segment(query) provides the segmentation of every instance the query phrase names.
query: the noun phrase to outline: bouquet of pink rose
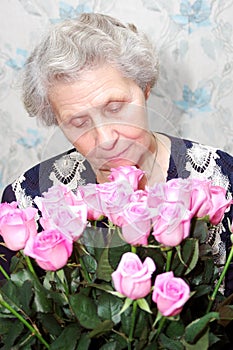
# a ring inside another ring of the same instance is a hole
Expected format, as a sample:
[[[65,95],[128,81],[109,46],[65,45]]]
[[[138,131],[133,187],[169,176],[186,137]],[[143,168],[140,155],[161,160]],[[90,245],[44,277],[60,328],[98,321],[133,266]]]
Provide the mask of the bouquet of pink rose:
[[[215,263],[212,248],[207,242],[209,231],[219,225],[232,203],[232,199],[226,199],[226,191],[221,187],[212,185],[210,181],[191,179],[174,179],[143,190],[137,188],[143,172],[135,167],[121,167],[112,170],[109,183],[79,186],[75,194],[63,185],[51,187],[43,196],[34,198],[36,207],[19,208],[16,202],[0,204],[0,232],[7,247],[18,252],[12,259],[10,276],[0,267],[6,279],[0,289],[0,343],[2,349],[64,349],[68,350],[107,349],[169,349],[173,350],[192,349],[218,349],[230,343],[227,330],[233,317],[233,309],[230,303],[233,297],[225,298],[221,291],[226,273],[233,255],[232,247],[225,266],[220,272]],[[232,223],[228,224],[232,232]]]

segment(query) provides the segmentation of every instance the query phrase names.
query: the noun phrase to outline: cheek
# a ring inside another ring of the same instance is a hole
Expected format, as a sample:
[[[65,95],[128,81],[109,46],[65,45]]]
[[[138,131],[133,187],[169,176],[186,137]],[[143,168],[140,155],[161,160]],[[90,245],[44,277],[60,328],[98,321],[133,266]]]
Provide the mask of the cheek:
[[[74,138],[72,143],[73,145],[77,150],[80,153],[85,157],[93,150],[95,149],[95,140],[91,132],[86,132],[86,133],[80,136],[77,136],[75,140]]]
[[[148,129],[141,125],[136,126],[138,125],[128,123],[126,124],[122,123],[121,125],[115,127],[118,131],[119,135],[121,135],[122,138],[132,140],[141,144],[144,144],[146,139],[148,138],[144,137],[148,134]]]
[[[128,104],[124,109],[122,112],[122,122],[135,127],[143,128],[148,129],[148,120],[146,108],[144,106],[140,106],[140,102],[135,103],[137,104]]]

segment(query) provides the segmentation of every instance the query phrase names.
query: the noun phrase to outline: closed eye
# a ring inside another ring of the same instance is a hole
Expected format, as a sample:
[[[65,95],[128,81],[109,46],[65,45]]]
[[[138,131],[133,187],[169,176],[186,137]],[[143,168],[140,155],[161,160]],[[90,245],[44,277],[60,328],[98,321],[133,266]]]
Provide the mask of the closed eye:
[[[123,106],[123,102],[121,101],[115,101],[113,102],[109,102],[107,106],[105,107],[105,111],[108,113],[117,113],[121,110]]]
[[[90,118],[87,116],[84,116],[80,117],[76,117],[72,118],[71,122],[70,120],[70,125],[74,126],[75,127],[81,128],[86,126],[89,125],[90,121]]]

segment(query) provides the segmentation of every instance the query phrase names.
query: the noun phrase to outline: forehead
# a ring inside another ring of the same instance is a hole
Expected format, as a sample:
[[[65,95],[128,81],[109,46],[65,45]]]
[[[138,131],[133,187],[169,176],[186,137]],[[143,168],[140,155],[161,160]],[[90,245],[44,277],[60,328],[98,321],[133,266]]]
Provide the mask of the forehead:
[[[82,72],[78,80],[72,83],[57,82],[49,89],[49,99],[55,109],[73,105],[82,109],[96,107],[107,103],[112,100],[123,99],[127,99],[127,95],[129,94],[133,84],[135,84],[131,79],[124,77],[120,71],[110,66],[102,66],[95,69]]]

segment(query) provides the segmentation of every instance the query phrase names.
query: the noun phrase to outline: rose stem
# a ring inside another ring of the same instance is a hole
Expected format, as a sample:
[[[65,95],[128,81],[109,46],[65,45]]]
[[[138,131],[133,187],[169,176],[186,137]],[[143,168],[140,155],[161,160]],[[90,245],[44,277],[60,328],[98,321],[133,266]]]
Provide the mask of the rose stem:
[[[133,308],[131,321],[131,325],[129,337],[129,345],[128,349],[131,349],[131,343],[133,340],[133,336],[135,324],[136,318],[137,305],[137,301],[135,299],[133,303]]]
[[[38,279],[38,277],[36,273],[35,272],[34,268],[32,264],[29,256],[25,255],[24,255],[26,262],[28,266],[29,270],[36,279],[37,281]]]
[[[10,280],[10,277],[2,266],[0,264],[0,270],[4,276],[7,280]]]
[[[217,294],[219,288],[225,276],[230,264],[233,257],[233,244],[232,246],[229,254],[225,265],[218,281],[211,296],[210,297],[208,306],[207,311],[208,312],[210,311]]]
[[[166,271],[167,273],[170,269],[171,264],[172,254],[173,253],[171,249],[167,251],[167,255],[166,266]]]
[[[0,303],[2,306],[6,308],[24,324],[41,342],[42,343],[49,349],[49,345],[44,339],[39,332],[24,319],[19,313],[15,310],[6,302],[2,299],[0,299]]]

